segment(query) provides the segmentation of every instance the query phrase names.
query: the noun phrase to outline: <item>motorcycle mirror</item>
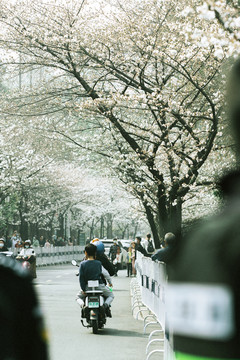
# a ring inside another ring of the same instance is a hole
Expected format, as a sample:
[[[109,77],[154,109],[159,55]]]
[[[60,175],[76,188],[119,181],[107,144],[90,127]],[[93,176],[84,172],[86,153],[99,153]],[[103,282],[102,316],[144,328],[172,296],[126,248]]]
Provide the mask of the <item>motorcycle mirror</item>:
[[[74,266],[78,266],[76,260],[72,260],[72,265]]]

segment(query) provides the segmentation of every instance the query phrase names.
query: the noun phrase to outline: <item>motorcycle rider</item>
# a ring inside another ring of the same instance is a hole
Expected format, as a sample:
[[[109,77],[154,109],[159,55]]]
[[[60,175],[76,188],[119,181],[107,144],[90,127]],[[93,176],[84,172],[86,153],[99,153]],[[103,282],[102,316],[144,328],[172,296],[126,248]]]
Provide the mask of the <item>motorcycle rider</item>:
[[[4,252],[8,251],[8,249],[5,244],[5,239],[4,238],[0,238],[0,252]]]
[[[111,261],[108,258],[104,252],[105,250],[104,245],[98,238],[94,238],[90,243],[95,245],[97,248],[96,256],[96,260],[99,260],[102,264],[102,265],[108,272],[110,276],[113,276],[115,273],[115,268]]]
[[[105,285],[101,275],[103,274],[108,282],[110,287],[112,287],[112,284],[110,276],[106,269],[104,269],[100,261],[96,259],[96,255],[97,247],[92,244],[88,244],[85,248],[85,253],[86,259],[80,265],[79,272],[79,276],[80,286],[82,290],[77,296],[77,301],[80,306],[83,306],[84,301],[85,297],[85,293],[88,289],[87,284],[89,280],[99,280],[99,286],[95,289],[101,290],[105,299],[104,305],[107,316],[111,317],[110,305],[114,298],[113,292]]]
[[[22,261],[20,262],[27,261],[28,261],[30,265],[30,272],[32,273],[32,277],[34,278],[38,277],[36,275],[36,255],[34,250],[31,245],[31,240],[26,240],[23,245],[23,247],[20,252],[16,259]]]

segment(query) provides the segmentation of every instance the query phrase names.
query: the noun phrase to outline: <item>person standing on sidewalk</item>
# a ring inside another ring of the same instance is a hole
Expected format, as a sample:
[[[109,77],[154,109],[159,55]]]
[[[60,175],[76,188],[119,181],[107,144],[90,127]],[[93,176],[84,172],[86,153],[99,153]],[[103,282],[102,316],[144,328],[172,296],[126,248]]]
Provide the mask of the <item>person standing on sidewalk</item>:
[[[133,255],[133,251],[131,245],[130,245],[128,249],[127,262],[127,277],[133,276],[132,275],[132,267]]]
[[[141,244],[141,239],[142,241],[141,237],[136,237],[135,251],[137,252],[138,251],[143,254],[143,255],[147,257],[149,256],[147,252],[143,246]],[[135,260],[137,257],[135,253],[135,255]]]
[[[109,250],[109,257],[113,264],[114,259],[115,261],[117,251],[117,247],[118,247],[117,243],[117,239],[115,237],[113,240],[113,244],[111,246]]]
[[[131,243],[132,255],[132,275],[135,276],[136,276],[135,262],[136,258],[136,254],[135,245],[136,245],[134,241]]]
[[[122,267],[122,262],[123,254],[122,254],[120,246],[117,246],[117,251],[115,259],[114,258],[113,263],[115,267],[115,272],[114,276],[118,276],[118,272]]]
[[[149,255],[153,255],[155,251],[155,248],[153,240],[151,239],[151,235],[149,232],[146,236],[146,240],[144,241],[143,245],[145,249],[148,254]]]

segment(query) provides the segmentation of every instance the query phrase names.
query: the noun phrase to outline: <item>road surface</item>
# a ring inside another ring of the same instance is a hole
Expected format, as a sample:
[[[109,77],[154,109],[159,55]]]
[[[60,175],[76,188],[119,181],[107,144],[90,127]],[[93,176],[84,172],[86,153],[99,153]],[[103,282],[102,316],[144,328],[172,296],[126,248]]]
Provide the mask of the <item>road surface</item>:
[[[132,317],[131,311],[130,290],[130,278],[126,278],[126,270],[119,271],[119,276],[113,278],[114,290],[115,299],[112,304],[112,310],[113,318],[107,319],[107,323],[105,328],[99,331],[99,334],[92,334],[92,330],[88,328],[84,328],[80,322],[80,311],[79,307],[75,301],[75,296],[79,289],[78,277],[75,276],[77,269],[71,265],[63,265],[61,266],[37,268],[37,278],[34,282],[45,317],[45,322],[48,328],[50,343],[50,360],[67,360],[71,359],[92,360],[144,360],[147,341],[146,336],[143,335],[143,325],[142,321],[136,320]]]

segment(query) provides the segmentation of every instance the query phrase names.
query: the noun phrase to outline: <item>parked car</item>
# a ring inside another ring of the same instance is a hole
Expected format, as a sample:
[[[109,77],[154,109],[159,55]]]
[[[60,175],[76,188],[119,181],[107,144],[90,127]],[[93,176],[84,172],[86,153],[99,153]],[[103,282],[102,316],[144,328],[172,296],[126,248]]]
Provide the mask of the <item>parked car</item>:
[[[124,240],[120,239],[122,240],[118,240],[118,242],[117,242],[121,249],[121,251],[123,254],[122,265],[125,269],[126,265],[127,257],[127,250],[131,242],[131,240]],[[109,255],[110,247],[114,244],[113,240],[109,239],[101,239],[101,241],[104,245],[105,249],[105,253],[108,257]]]
[[[109,256],[109,252],[110,248],[113,244],[113,240],[109,239],[100,239],[100,240],[104,245],[105,249],[105,253],[108,257]]]

